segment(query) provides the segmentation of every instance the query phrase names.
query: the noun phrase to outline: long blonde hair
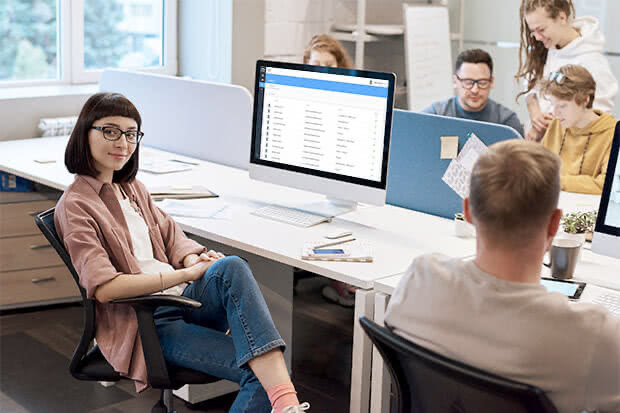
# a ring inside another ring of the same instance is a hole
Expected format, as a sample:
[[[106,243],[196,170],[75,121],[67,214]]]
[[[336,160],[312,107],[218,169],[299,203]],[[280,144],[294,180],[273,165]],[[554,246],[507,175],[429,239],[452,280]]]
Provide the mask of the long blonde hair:
[[[317,50],[329,52],[331,54],[335,57],[337,63],[337,67],[342,68],[352,68],[352,63],[345,49],[339,41],[326,34],[314,35],[310,42],[305,48],[303,58],[303,63],[306,64],[309,62],[312,51]]]
[[[568,18],[575,15],[575,9],[572,0],[522,0],[520,10],[520,37],[519,66],[518,71],[515,77],[517,80],[524,78],[528,83],[527,89],[518,94],[516,100],[518,101],[519,97],[531,91],[542,78],[545,64],[547,59],[548,52],[543,43],[535,39],[525,20],[525,16],[539,8],[544,8],[550,18],[556,19],[560,12],[564,12]]]

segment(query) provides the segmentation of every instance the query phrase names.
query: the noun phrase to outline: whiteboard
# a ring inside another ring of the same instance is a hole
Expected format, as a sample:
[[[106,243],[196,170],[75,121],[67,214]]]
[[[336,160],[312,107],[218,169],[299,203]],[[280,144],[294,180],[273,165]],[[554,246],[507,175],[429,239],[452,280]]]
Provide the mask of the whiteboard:
[[[412,111],[420,111],[429,106],[434,102],[447,99],[454,95],[453,89],[451,47],[448,9],[444,7],[424,6],[412,6],[405,4],[403,9],[405,28],[405,57],[407,80],[408,108]]]

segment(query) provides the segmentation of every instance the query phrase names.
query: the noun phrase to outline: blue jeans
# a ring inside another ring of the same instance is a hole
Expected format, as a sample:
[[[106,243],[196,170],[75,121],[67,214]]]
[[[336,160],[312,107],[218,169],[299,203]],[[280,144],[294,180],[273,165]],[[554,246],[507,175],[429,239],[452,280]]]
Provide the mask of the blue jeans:
[[[165,359],[170,364],[201,371],[208,374],[235,382],[240,385],[240,390],[229,412],[270,412],[270,403],[265,390],[247,364],[248,361],[275,348],[284,350],[285,344],[275,327],[263,297],[247,263],[238,257],[231,256],[220,259],[211,266],[202,278],[189,285],[184,291],[183,296],[202,302],[202,307],[195,309],[182,309],[174,307],[162,307],[155,312],[155,323]],[[230,335],[224,334],[230,328]]]

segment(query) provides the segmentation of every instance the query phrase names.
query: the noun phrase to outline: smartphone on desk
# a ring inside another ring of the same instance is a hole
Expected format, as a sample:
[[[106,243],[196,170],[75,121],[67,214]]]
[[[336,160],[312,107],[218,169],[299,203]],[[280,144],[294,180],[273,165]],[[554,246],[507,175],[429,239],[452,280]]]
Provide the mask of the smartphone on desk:
[[[335,258],[340,257],[346,257],[350,255],[348,249],[340,248],[318,248],[312,249],[310,256],[315,257]]]

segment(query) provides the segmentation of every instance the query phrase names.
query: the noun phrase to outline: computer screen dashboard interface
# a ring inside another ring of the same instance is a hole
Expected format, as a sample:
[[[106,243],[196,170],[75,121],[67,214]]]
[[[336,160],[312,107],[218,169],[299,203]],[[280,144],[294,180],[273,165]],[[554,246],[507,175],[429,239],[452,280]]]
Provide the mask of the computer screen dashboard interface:
[[[601,197],[600,205],[594,235],[592,248],[593,252],[620,258],[620,158],[619,154],[620,150],[620,121],[616,125],[613,141],[611,148],[606,177]]]
[[[349,69],[333,68],[258,60],[256,68],[256,79],[250,167],[254,164],[384,190],[386,189],[395,78],[393,74]]]

